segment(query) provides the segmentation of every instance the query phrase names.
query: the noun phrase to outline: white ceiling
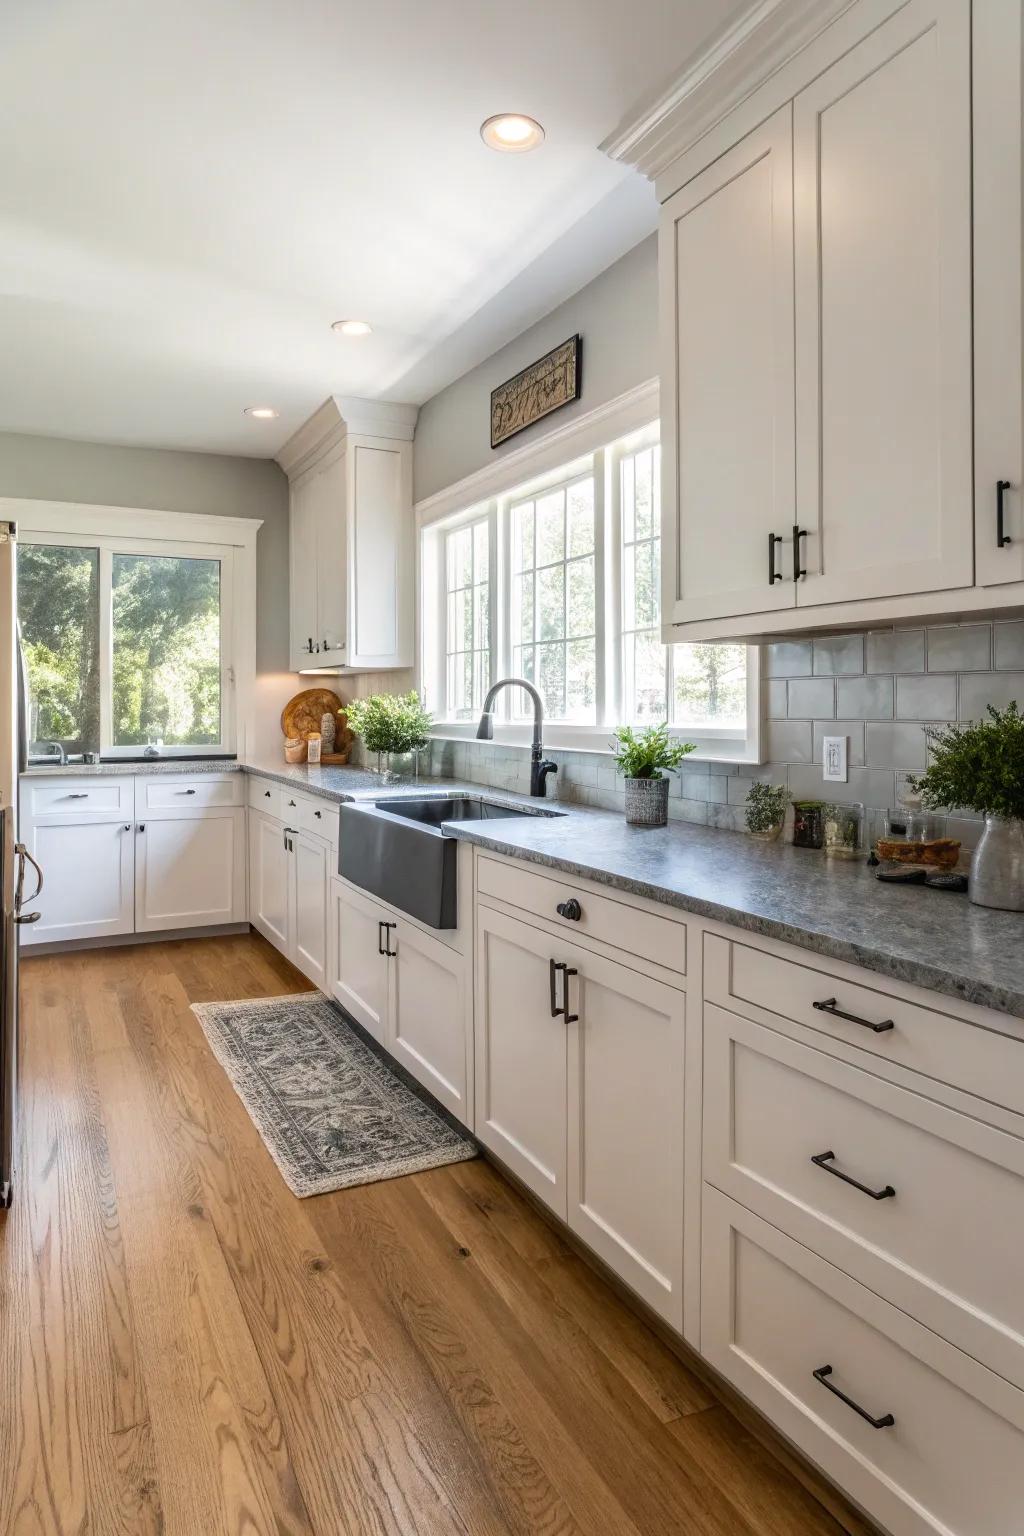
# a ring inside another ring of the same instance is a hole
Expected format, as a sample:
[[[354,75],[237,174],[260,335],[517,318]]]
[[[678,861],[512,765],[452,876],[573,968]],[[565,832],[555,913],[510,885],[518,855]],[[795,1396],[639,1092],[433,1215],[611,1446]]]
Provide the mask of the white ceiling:
[[[190,0],[0,0],[0,430],[270,456],[331,392],[421,402],[588,281],[655,226],[652,188],[595,148],[635,102],[660,86],[696,48],[747,6],[745,0]],[[477,132],[484,117],[507,109],[529,113],[546,125],[547,142],[534,154],[503,156],[484,149]],[[375,334],[362,342],[335,337],[329,322],[348,315],[370,320]],[[280,420],[259,424],[242,416],[244,405],[275,405]]]

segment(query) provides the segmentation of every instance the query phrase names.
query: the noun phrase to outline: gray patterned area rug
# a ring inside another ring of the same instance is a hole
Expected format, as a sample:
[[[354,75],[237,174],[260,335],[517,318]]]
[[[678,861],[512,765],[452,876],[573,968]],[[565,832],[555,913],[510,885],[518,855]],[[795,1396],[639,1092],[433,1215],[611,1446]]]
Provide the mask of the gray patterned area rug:
[[[191,1005],[215,1055],[224,1068],[290,1189],[300,1198],[396,1177],[475,1157],[477,1146],[401,1069],[389,1066],[345,1015],[320,993],[304,993],[273,998]]]

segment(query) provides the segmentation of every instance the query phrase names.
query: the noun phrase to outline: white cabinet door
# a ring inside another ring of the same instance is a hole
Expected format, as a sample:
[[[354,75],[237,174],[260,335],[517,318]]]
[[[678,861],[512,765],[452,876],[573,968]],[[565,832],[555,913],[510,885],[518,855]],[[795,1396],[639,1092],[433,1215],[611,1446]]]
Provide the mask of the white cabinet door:
[[[317,664],[313,658],[313,647],[316,643],[318,626],[317,603],[317,540],[316,536],[317,492],[315,476],[311,475],[293,484],[290,491],[289,523],[290,609],[290,648],[292,669],[297,670]]]
[[[316,630],[314,645],[320,646],[316,665],[342,665],[346,660],[347,542],[346,534],[345,459],[340,456],[324,467],[314,480],[312,488],[315,503],[316,555]]]
[[[245,811],[239,807],[189,813],[162,812],[137,823],[135,839],[135,930],[146,932],[234,923],[245,919]]]
[[[395,933],[394,927],[385,929],[385,923],[396,923],[390,911],[343,881],[333,880],[331,884],[331,994],[381,1044],[387,1047],[388,983],[388,960],[385,953],[384,936]]]
[[[466,958],[459,952],[428,935],[408,921],[400,918],[397,930],[392,930],[390,947],[396,956],[390,963],[389,1020],[387,1047],[400,1063],[460,1121],[472,1130],[472,1112],[467,1089],[472,1080],[471,1065],[472,1034],[466,980]]]
[[[1022,252],[1024,248],[1024,156],[1024,24],[1020,4],[989,4],[974,7],[973,69],[974,81],[974,336],[975,358],[975,534],[976,578],[982,586],[1024,580],[1024,295],[1022,291]],[[1000,539],[999,502],[1002,506],[1002,543]]]
[[[277,948],[287,955],[290,942],[288,888],[290,867],[283,827],[280,822],[250,811],[249,820],[249,919],[252,925]]]
[[[806,533],[802,558],[808,574],[798,587],[797,604],[819,604],[970,586],[973,578],[972,475],[970,0],[913,0],[813,82],[794,102],[794,174],[796,242],[797,522]]]
[[[288,861],[291,945],[289,956],[302,972],[321,990],[327,991],[327,898],[331,850],[327,844],[302,832],[290,833]]]
[[[44,872],[43,894],[31,905],[42,914],[39,922],[19,929],[22,946],[132,933],[134,924],[134,884],[135,834],[133,822],[66,817],[60,820],[23,823],[21,833],[30,852]]]
[[[564,1220],[566,1216],[566,1101],[567,1033],[562,1017],[551,1015],[551,962],[564,959],[562,947],[540,930],[482,905],[477,907],[477,949],[475,1022],[476,1136]]]
[[[620,964],[579,949],[566,957],[579,973],[570,985],[576,1021],[569,1026],[568,1112],[568,1224],[628,1285],[677,1330],[682,1328],[683,1194],[683,1108],[685,993]]]
[[[347,665],[360,667],[393,668],[413,665],[414,564],[414,532],[411,486],[411,442],[361,442],[355,438],[349,444],[349,578],[350,642]]]
[[[664,624],[793,608],[792,532],[795,519],[792,168],[792,116],[788,105],[673,196],[663,207],[659,242],[663,339],[662,390],[662,612]],[[769,579],[769,535],[783,539],[770,553],[779,581]]]

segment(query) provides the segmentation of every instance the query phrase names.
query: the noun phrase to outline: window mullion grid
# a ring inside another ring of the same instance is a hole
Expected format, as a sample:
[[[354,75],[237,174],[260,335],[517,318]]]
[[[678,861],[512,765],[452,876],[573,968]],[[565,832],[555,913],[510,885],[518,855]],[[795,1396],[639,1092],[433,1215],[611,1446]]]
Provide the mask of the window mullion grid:
[[[113,632],[112,609],[112,569],[113,553],[109,544],[101,543],[99,549],[99,645],[100,667],[100,739],[99,748],[101,756],[109,754],[113,745]]]

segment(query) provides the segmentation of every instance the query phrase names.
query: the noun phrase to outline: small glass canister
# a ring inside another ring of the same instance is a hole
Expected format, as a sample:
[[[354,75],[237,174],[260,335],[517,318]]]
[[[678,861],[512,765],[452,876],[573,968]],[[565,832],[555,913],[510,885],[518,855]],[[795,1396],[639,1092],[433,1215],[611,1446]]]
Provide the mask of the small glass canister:
[[[852,859],[857,857],[863,844],[865,811],[862,803],[830,804],[824,808],[824,849],[827,857]]]
[[[824,815],[826,808],[825,803],[820,801],[794,801],[793,846],[814,849],[821,849],[824,841]]]

